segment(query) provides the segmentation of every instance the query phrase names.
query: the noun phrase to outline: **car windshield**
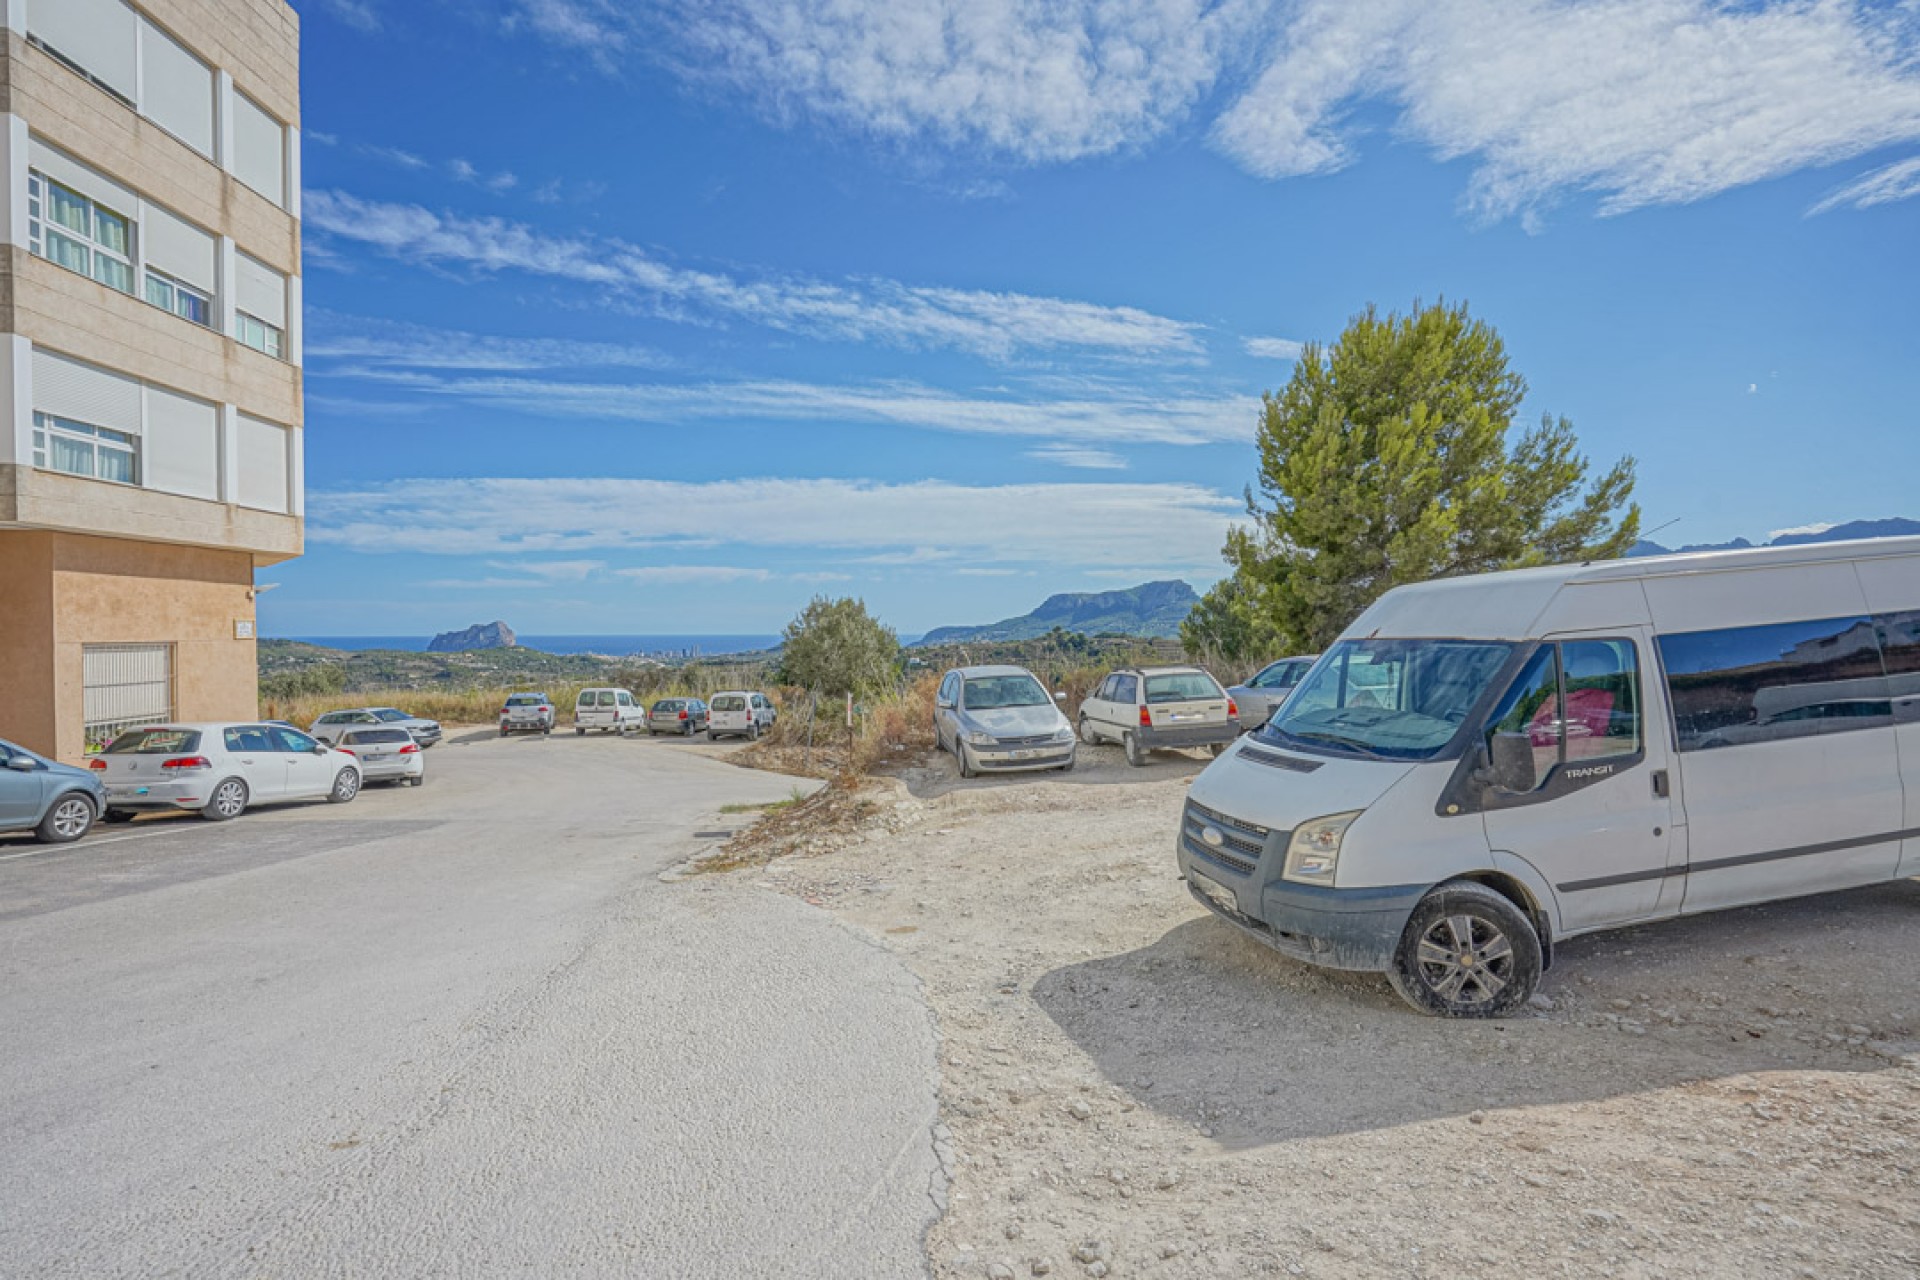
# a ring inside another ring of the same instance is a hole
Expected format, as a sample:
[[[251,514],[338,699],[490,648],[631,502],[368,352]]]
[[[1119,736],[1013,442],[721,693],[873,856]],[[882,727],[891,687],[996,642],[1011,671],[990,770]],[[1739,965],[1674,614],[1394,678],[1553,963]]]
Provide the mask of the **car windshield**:
[[[985,710],[1042,705],[1048,704],[1051,700],[1040,684],[1030,675],[1020,674],[976,678],[965,680],[964,706],[969,710]]]
[[[677,712],[685,708],[686,704],[683,700],[671,699],[657,702],[652,709],[656,712]]]
[[[347,734],[347,742],[352,745],[366,745],[401,743],[411,742],[411,736],[404,730],[367,729]]]
[[[1224,695],[1210,677],[1201,672],[1184,672],[1162,675],[1149,675],[1146,679],[1146,703],[1154,705],[1166,703],[1220,699]]]
[[[736,695],[721,695],[715,697],[711,705],[713,710],[729,712],[746,710],[746,698]]]
[[[200,738],[199,732],[180,729],[164,728],[134,730],[119,735],[105,749],[108,754],[169,754],[191,752],[198,749]]]
[[[544,695],[536,694],[516,694],[509,697],[506,705],[516,707],[539,706],[545,705],[546,700]]]
[[[389,723],[413,719],[409,714],[399,710],[390,708],[382,708],[371,711],[375,718],[381,721]]]
[[[1316,666],[1257,737],[1275,745],[1311,747],[1391,760],[1423,760],[1433,757],[1448,744],[1514,648],[1503,642],[1426,639],[1368,639],[1339,642]]]

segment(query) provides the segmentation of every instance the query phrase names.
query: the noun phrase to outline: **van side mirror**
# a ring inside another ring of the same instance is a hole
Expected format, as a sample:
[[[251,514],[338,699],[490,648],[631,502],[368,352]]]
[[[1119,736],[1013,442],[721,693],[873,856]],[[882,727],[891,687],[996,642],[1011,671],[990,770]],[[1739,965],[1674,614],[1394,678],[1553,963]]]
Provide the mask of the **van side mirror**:
[[[1513,794],[1525,794],[1534,790],[1536,785],[1534,753],[1530,736],[1525,733],[1494,733],[1489,741],[1487,777],[1491,784],[1498,789]]]

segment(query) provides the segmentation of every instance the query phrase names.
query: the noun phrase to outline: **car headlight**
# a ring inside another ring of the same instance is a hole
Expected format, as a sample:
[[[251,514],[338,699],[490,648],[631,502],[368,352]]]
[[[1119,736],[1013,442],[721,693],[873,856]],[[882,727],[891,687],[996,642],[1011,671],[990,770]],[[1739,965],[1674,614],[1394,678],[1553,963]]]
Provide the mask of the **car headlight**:
[[[1055,732],[1052,739],[1057,742],[1063,742],[1072,741],[1074,737],[1074,733],[1071,727],[1066,725],[1062,725]]]
[[[967,734],[967,740],[969,744],[980,747],[991,747],[997,745],[997,741],[992,735],[978,731],[972,731]]]
[[[1293,831],[1288,844],[1282,878],[1305,883],[1331,884],[1334,880],[1339,854],[1346,831],[1359,816],[1361,810],[1313,819],[1299,825]]]

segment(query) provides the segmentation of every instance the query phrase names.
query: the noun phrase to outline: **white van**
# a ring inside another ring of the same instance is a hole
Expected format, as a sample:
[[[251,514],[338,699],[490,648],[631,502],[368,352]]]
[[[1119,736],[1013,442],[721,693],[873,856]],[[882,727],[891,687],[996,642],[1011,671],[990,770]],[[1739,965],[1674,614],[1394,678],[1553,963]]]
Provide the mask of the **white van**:
[[[1509,572],[1397,588],[1375,604],[1323,655],[1271,722],[1211,765],[1191,786],[1176,849],[1180,870],[1197,900],[1284,954],[1321,966],[1383,973],[1416,1009],[1455,1016],[1501,1016],[1529,998],[1558,941],[1594,930],[1920,875],[1920,537],[1651,558]]]
[[[589,729],[610,730],[623,736],[632,731],[644,730],[646,726],[646,708],[627,689],[609,688],[581,689],[576,701],[574,724],[576,735],[582,735]]]

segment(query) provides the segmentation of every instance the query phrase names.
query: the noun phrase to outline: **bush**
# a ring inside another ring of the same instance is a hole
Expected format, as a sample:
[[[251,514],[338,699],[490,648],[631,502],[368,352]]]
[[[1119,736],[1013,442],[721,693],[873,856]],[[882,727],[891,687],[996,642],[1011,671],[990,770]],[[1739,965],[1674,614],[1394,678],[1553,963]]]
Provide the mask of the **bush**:
[[[780,679],[829,696],[876,694],[894,687],[899,675],[900,648],[896,634],[873,618],[859,599],[817,597],[785,628]]]

